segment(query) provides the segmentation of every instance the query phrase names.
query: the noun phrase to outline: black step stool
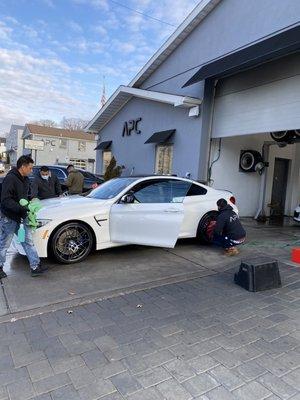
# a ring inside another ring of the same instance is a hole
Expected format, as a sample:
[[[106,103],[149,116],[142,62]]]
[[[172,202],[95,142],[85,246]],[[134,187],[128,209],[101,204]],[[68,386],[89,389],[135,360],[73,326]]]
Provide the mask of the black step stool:
[[[249,291],[253,292],[262,291],[270,289],[277,288],[281,287],[281,281],[278,264],[276,260],[266,257],[257,257],[242,261],[238,273],[235,273],[234,280],[235,283]]]

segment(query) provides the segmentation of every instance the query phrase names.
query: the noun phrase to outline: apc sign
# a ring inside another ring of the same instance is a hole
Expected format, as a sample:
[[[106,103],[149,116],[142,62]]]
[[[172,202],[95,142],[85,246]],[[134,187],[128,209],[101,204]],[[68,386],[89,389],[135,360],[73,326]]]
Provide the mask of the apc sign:
[[[141,134],[141,130],[139,130],[139,124],[142,120],[142,118],[139,118],[135,120],[131,120],[124,122],[124,124],[122,134],[123,138],[125,136],[130,136],[131,134],[132,133]]]

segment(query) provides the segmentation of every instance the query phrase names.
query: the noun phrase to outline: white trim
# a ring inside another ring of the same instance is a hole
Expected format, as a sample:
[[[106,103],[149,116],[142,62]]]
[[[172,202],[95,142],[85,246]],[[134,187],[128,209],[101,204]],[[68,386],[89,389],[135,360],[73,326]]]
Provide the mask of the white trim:
[[[136,88],[125,86],[120,86],[89,123],[85,129],[86,132],[95,132],[99,133],[104,127],[124,106],[132,97],[135,97],[167,104],[172,105],[175,107],[193,108],[200,105],[203,101],[200,99],[191,97],[152,91]],[[102,121],[99,120],[102,116]],[[106,112],[108,115],[104,116]]]

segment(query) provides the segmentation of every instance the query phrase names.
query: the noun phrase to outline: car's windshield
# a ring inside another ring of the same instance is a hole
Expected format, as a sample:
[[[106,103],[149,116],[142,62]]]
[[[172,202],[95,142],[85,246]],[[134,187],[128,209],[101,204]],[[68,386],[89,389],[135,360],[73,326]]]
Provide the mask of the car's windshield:
[[[123,191],[124,189],[136,180],[136,178],[116,178],[111,180],[110,180],[102,184],[97,188],[92,191],[87,197],[98,199],[109,199],[113,198]]]

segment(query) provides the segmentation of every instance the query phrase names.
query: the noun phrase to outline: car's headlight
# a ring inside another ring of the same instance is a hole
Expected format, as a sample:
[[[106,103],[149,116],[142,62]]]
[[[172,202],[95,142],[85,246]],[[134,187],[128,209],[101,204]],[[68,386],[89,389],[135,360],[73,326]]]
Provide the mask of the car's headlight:
[[[38,219],[37,222],[38,223],[37,228],[40,228],[44,226],[53,220],[49,219]]]

